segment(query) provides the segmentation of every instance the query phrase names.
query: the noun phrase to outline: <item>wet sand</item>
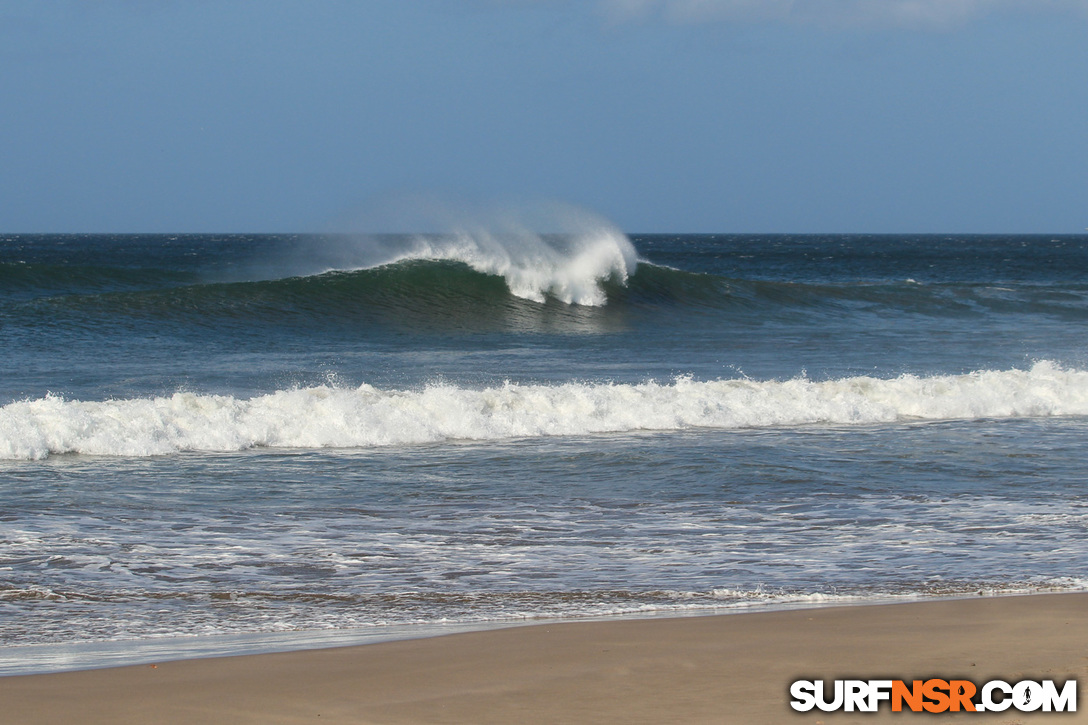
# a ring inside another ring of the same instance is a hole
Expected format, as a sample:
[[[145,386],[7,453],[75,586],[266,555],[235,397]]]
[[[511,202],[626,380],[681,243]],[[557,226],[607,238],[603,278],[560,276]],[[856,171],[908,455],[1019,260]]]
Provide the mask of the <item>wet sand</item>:
[[[750,613],[713,616],[543,624],[341,648],[180,661],[110,669],[0,678],[0,723],[550,723],[769,723],[990,722],[997,723],[1088,722],[1088,702],[1075,713],[891,713],[885,703],[879,713],[796,713],[789,707],[789,684],[796,679],[968,679],[972,681],[1075,678],[1088,683],[1088,594],[1076,593]]]

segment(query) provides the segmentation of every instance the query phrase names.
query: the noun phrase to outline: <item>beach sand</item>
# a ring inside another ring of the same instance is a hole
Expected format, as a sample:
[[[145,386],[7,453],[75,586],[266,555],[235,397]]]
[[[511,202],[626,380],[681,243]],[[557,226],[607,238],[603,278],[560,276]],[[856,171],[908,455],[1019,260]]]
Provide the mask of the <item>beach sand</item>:
[[[539,624],[422,639],[298,652],[180,661],[110,669],[0,678],[0,723],[769,723],[990,722],[1003,723],[1088,722],[1088,702],[1075,713],[892,713],[885,702],[879,714],[795,712],[789,707],[788,685],[795,679],[960,678],[974,681],[1084,678],[1088,670],[1088,593],[966,599],[691,617]]]

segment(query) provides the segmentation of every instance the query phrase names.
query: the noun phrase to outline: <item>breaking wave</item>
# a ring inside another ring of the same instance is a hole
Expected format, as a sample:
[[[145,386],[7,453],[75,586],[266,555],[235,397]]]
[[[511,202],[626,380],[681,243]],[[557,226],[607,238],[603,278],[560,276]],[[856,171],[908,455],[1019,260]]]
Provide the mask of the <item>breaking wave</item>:
[[[513,296],[542,303],[548,296],[569,304],[599,306],[606,303],[607,297],[602,284],[610,281],[624,285],[637,268],[637,254],[627,237],[615,230],[602,229],[595,234],[580,236],[545,236],[529,234],[512,239],[500,239],[482,231],[473,234],[463,233],[450,237],[416,237],[388,263],[416,260],[459,262],[482,274],[502,277]]]
[[[571,383],[556,385],[508,384],[480,390],[437,383],[418,390],[381,390],[365,384],[353,389],[328,386],[286,390],[247,399],[182,392],[166,397],[97,401],[68,400],[55,395],[12,403],[0,408],[0,459],[42,459],[59,453],[138,457],[189,451],[238,451],[253,448],[377,447],[461,440],[482,440],[700,428],[731,429],[820,424],[846,425],[930,420],[1088,415],[1088,371],[1064,368],[1042,360],[1029,370],[981,371],[960,375],[921,377],[906,374],[891,380],[860,376],[820,382],[801,377],[784,381],[722,380],[701,382],[681,377],[669,383],[647,382],[639,384]]]
[[[294,276],[372,269],[411,260],[462,263],[477,272],[502,278],[512,295],[540,303],[550,296],[568,304],[599,306],[607,302],[602,283],[611,281],[623,284],[635,271],[639,261],[633,244],[619,228],[599,215],[560,202],[514,205],[469,211],[431,200],[425,204],[413,204],[411,226],[422,224],[441,231],[433,234],[349,235],[311,240],[298,246],[293,255],[274,263],[272,277],[283,277],[286,269]]]

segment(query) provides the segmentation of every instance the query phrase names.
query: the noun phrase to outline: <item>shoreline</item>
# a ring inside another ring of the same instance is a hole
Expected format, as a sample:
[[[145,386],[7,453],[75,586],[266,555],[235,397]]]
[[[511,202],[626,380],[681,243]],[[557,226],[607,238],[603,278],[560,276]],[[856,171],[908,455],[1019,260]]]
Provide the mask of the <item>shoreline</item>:
[[[826,606],[699,615],[524,623],[445,635],[327,648],[168,661],[122,667],[0,677],[0,701],[10,722],[302,723],[319,719],[324,723],[651,722],[873,722],[914,717],[912,713],[795,713],[789,707],[788,685],[795,679],[962,678],[974,681],[1085,678],[1088,673],[1088,592],[1053,593]],[[990,713],[973,715],[984,722],[1086,722],[1087,705],[1077,713]],[[971,717],[965,714],[927,715],[928,723]]]
[[[170,661],[270,654],[347,647],[521,627],[550,626],[567,623],[660,620],[796,611],[834,607],[866,607],[930,602],[1063,594],[1088,593],[1086,589],[939,595],[890,595],[882,597],[851,597],[759,603],[742,603],[711,608],[667,609],[580,616],[569,616],[375,625],[371,628],[295,630],[170,636],[133,639],[44,643],[0,647],[0,677],[51,674],[132,666]]]

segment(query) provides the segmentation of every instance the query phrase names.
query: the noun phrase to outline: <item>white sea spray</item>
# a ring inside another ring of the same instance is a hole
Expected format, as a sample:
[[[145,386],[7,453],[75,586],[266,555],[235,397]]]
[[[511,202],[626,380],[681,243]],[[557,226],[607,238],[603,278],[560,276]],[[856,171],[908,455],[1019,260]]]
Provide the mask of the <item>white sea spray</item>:
[[[412,260],[461,262],[479,272],[503,278],[512,295],[542,303],[548,296],[569,304],[600,306],[607,302],[601,283],[610,280],[623,284],[637,269],[638,255],[628,236],[616,225],[600,215],[567,203],[542,201],[483,205],[451,202],[443,199],[406,197],[390,204],[391,218],[363,223],[364,228],[380,223],[393,224],[398,230],[423,228],[429,232],[386,234],[354,231],[346,234],[301,240],[293,252],[281,258],[266,259],[254,267],[264,279],[372,269]]]

